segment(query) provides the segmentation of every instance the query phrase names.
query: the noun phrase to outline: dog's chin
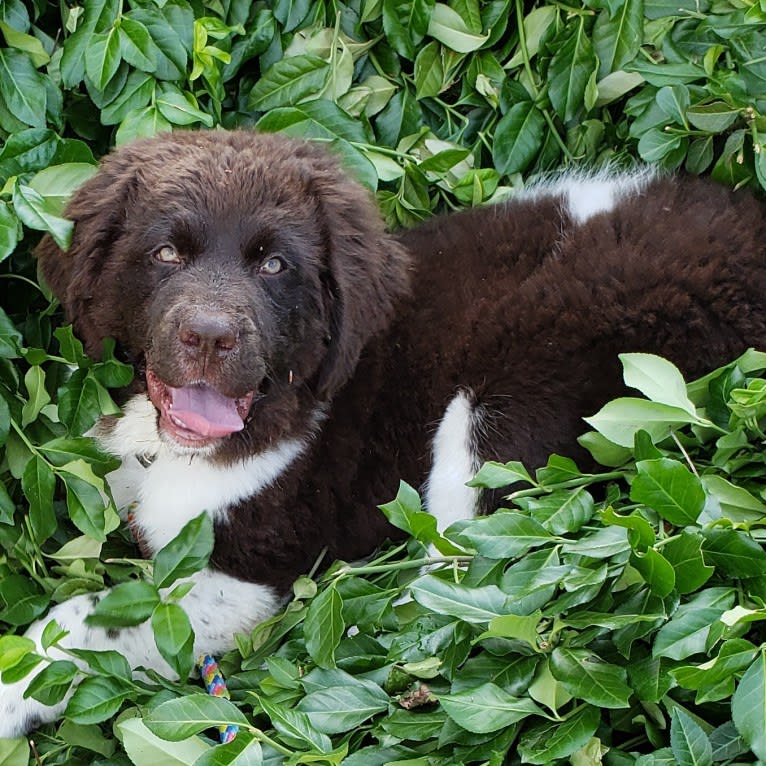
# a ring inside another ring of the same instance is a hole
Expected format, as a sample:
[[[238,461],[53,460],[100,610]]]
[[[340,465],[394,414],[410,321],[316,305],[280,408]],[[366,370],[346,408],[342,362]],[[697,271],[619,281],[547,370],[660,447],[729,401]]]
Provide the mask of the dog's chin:
[[[224,442],[243,430],[255,397],[255,392],[251,391],[240,397],[228,397],[201,381],[177,387],[168,385],[150,369],[146,370],[147,393],[158,414],[158,428],[160,436],[166,444],[176,451],[183,453],[212,453]]]

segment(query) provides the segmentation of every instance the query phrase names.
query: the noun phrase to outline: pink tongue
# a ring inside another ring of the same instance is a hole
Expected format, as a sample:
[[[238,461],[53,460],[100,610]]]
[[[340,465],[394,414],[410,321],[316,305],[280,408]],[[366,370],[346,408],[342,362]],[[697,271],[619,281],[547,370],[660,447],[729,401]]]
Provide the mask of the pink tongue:
[[[180,423],[183,427],[204,437],[220,437],[244,429],[244,424],[236,406],[236,400],[224,396],[215,390],[205,385],[196,385],[179,388],[168,387],[171,398],[171,406],[170,411],[174,420]]]

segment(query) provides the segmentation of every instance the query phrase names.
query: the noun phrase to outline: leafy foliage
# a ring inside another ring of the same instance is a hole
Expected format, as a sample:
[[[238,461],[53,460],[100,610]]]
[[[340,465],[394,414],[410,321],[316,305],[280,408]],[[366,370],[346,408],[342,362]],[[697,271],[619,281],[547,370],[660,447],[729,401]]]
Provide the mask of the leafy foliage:
[[[105,347],[102,361],[89,360],[69,328],[59,326],[56,303],[36,278],[30,250],[43,231],[66,248],[72,225],[61,215],[66,200],[110,146],[169,129],[255,127],[323,141],[373,191],[391,225],[409,225],[439,210],[483,203],[510,194],[530,177],[567,164],[642,160],[711,175],[728,184],[766,187],[764,4],[725,0],[585,0],[571,5],[515,0],[322,0],[165,0],[92,0],[79,4],[8,0],[0,4],[0,622],[0,671],[7,682],[34,672],[33,695],[50,703],[62,699],[77,671],[70,659],[43,664],[20,633],[55,601],[113,586],[94,619],[114,627],[150,619],[162,654],[182,675],[192,664],[189,622],[177,603],[187,585],[177,582],[205,565],[212,540],[205,518],[196,519],[151,563],[141,561],[119,523],[104,478],[115,464],[82,435],[99,416],[116,412],[108,389],[126,385],[132,373]],[[647,397],[614,401],[588,421],[595,430],[582,441],[609,470],[592,477],[557,456],[533,476],[519,463],[486,465],[475,480],[478,486],[518,485],[506,512],[460,524],[441,536],[409,487],[383,509],[413,540],[360,568],[336,564],[319,584],[302,577],[286,610],[248,635],[224,662],[233,690],[233,702],[205,697],[198,686],[132,679],[124,659],[113,652],[75,654],[90,667],[61,725],[38,733],[34,753],[24,741],[0,742],[0,764],[258,764],[262,763],[427,764],[451,763],[696,764],[766,762],[763,621],[764,416],[764,357],[755,353],[687,388],[671,366],[651,357],[625,357],[625,380]],[[234,743],[214,747],[203,733],[223,722],[243,727]],[[43,636],[47,647],[61,639],[53,623]]]

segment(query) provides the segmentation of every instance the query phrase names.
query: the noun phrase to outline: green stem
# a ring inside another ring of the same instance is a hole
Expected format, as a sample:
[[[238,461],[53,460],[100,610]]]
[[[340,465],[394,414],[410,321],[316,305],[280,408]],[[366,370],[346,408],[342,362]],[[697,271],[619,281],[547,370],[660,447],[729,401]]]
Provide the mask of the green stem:
[[[11,419],[11,426],[28,449],[36,456],[41,456],[39,449],[32,444],[24,433],[23,430],[15,420]],[[49,464],[47,460],[45,462]]]
[[[551,493],[557,490],[564,489],[569,489],[622,478],[626,475],[624,471],[614,471],[598,474],[589,474],[570,480],[551,485],[541,485],[528,489],[516,491],[507,496],[507,500],[514,500],[518,498],[529,497],[533,497]]]
[[[282,755],[290,757],[296,754],[270,737],[261,730],[256,728],[249,728],[249,730],[254,736],[258,740],[268,745],[276,750]]]
[[[470,563],[473,559],[473,556],[467,555],[459,556],[425,557],[408,561],[398,562],[390,564],[362,566],[359,567],[347,566],[340,569],[335,573],[336,580],[349,575],[370,574],[411,569],[440,564]]]
[[[519,37],[519,43],[522,55],[523,64],[530,81],[530,86],[534,91],[533,95],[535,102],[539,96],[539,93],[535,85],[535,80],[527,45],[524,23],[524,11],[523,0],[516,0],[515,7]]]
[[[554,139],[559,146],[562,152],[568,161],[572,161],[574,158],[559,133],[547,109],[540,109],[553,135]]]

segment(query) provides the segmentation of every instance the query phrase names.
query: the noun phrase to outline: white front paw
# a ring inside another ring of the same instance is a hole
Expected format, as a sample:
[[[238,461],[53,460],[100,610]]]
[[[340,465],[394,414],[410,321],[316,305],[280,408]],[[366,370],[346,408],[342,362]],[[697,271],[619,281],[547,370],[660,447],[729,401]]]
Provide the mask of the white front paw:
[[[66,706],[66,701],[54,706],[47,706],[31,698],[24,699],[24,693],[37,671],[33,671],[30,676],[18,682],[11,684],[0,684],[0,738],[12,738],[22,736],[44,724],[54,721],[61,716]]]

